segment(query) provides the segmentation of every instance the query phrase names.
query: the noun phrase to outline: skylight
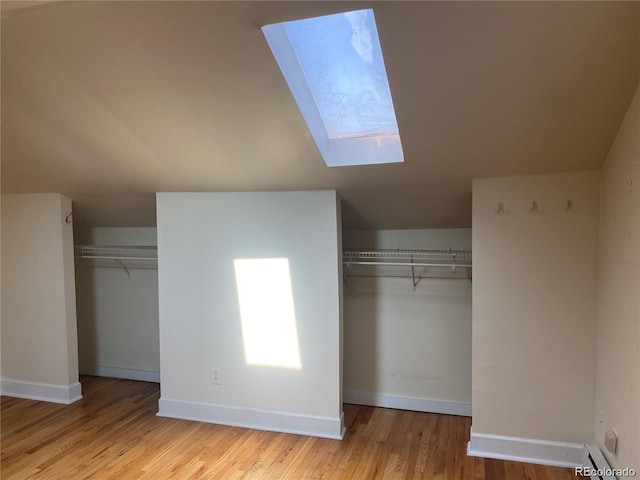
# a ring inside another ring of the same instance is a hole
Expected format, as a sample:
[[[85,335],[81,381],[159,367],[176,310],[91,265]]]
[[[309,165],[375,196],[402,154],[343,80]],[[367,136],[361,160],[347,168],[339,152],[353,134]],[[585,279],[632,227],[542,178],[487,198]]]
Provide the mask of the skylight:
[[[373,11],[368,9],[264,26],[262,30],[327,166],[340,166],[403,162],[402,148]]]

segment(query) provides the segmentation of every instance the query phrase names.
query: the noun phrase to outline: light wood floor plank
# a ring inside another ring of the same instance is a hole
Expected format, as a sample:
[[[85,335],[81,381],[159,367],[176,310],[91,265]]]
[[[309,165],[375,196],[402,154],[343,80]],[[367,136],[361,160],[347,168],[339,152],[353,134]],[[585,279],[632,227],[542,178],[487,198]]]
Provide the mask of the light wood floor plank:
[[[123,480],[280,479],[304,480],[362,479],[493,480],[568,480],[576,478],[571,470],[466,456],[466,449],[471,423],[469,418],[350,405],[344,407],[347,432],[343,441],[245,429],[160,417],[156,417],[159,389],[158,384],[82,376],[84,399],[69,406],[2,397],[0,475],[3,480],[43,479],[52,480],[113,479]]]

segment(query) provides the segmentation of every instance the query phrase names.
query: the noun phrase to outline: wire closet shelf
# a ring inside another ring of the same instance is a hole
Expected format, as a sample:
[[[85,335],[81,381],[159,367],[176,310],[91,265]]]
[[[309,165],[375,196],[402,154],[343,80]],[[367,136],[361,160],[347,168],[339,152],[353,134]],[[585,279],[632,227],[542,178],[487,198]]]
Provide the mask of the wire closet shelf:
[[[345,282],[348,286],[347,271],[349,275],[356,273],[353,266],[375,267],[410,267],[410,276],[413,281],[414,290],[422,276],[441,276],[449,278],[465,278],[467,277],[452,276],[458,268],[472,269],[472,252],[467,250],[423,250],[401,249],[368,249],[364,250],[343,250],[344,278]],[[429,270],[442,270],[436,267],[447,267],[451,269],[451,275],[425,274]],[[405,276],[396,274],[388,276]],[[418,267],[422,270],[417,272]]]
[[[131,278],[130,268],[139,269],[153,269],[157,268],[157,246],[108,246],[86,245],[74,245],[74,251],[75,257],[81,261],[80,265],[87,265],[97,267],[117,267],[122,268],[129,278]]]
[[[153,246],[107,246],[85,245],[74,245],[74,252],[76,257],[86,259],[132,261],[157,261],[157,247]]]

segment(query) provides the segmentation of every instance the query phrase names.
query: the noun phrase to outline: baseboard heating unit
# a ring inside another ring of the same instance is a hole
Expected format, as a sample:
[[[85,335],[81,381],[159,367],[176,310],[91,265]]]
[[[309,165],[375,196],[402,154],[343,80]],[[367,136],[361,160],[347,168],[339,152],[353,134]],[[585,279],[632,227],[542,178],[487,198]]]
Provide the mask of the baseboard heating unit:
[[[582,459],[583,469],[577,468],[576,473],[592,480],[617,480],[613,470],[608,463],[598,446],[585,444]]]

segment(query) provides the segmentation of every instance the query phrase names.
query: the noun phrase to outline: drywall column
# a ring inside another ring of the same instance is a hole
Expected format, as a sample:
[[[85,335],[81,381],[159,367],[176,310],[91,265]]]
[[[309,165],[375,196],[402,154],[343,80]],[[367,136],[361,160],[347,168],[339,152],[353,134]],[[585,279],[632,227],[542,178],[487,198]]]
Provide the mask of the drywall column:
[[[602,208],[600,227],[599,263],[598,334],[595,428],[596,441],[612,466],[616,468],[634,468],[640,476],[640,250],[640,90],[632,102],[603,169]],[[618,436],[618,446],[615,454],[606,450],[603,442],[605,431],[614,430]]]
[[[471,282],[468,269],[458,269],[456,274],[463,274],[462,278],[421,278],[414,290],[410,270],[406,268],[374,267],[370,266],[359,268],[346,269],[349,285],[345,290],[345,326],[344,330],[345,352],[345,402],[351,403],[471,416]],[[471,250],[471,229],[431,229],[415,230],[344,231],[343,241],[346,248],[375,249],[445,249]],[[416,268],[417,275],[455,276],[448,268]],[[383,276],[389,274],[405,274],[410,278]],[[352,276],[361,273],[375,277]]]
[[[1,232],[2,298],[2,395],[65,403],[71,403],[81,398],[81,387],[78,381],[78,369],[72,224],[65,223],[65,218],[71,211],[71,200],[59,194],[2,195],[2,228]]]
[[[587,171],[563,174],[539,175],[475,180],[473,186],[473,366],[472,370],[473,426],[468,453],[487,457],[516,459],[554,465],[575,466],[581,463],[582,443],[593,439],[593,416],[595,388],[596,342],[597,253],[600,172]],[[500,202],[504,209],[497,213]]]
[[[128,273],[115,262],[109,261],[100,263],[79,259],[76,266],[79,366],[81,374],[159,382],[159,333],[157,271],[154,262],[139,262],[133,269],[129,263]],[[74,230],[75,244],[131,246],[157,246],[156,228],[86,228]]]
[[[219,423],[337,438],[342,436],[340,296],[341,283],[339,200],[334,191],[276,193],[161,193],[157,194],[158,262],[161,384],[160,415]]]

